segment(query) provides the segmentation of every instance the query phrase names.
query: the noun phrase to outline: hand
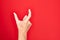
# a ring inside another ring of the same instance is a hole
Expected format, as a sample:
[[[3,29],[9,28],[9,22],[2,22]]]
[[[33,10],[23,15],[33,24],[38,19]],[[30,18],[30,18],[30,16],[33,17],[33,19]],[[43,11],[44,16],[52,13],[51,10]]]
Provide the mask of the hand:
[[[29,20],[31,17],[31,10],[29,8],[28,12],[28,16],[26,15],[25,15],[22,21],[18,19],[18,18],[15,12],[14,13],[14,18],[15,18],[18,30],[19,31],[25,33],[28,31],[32,24],[31,23]]]

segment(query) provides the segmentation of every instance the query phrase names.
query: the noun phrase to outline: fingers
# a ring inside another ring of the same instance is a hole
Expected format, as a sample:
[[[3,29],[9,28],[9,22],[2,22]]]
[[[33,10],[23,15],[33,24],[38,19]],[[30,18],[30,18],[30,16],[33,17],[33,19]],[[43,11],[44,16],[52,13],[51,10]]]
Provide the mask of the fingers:
[[[29,20],[31,17],[31,10],[29,8],[28,13],[28,15],[26,19],[26,21],[30,21]]]
[[[26,14],[25,17],[22,19],[26,22],[30,20],[29,19],[31,18],[31,10],[29,8],[28,13],[28,17]],[[14,11],[14,15],[16,22],[20,21],[17,16],[15,12]]]
[[[13,15],[14,14],[15,21],[18,22],[19,20],[16,13],[14,11]]]
[[[23,19],[24,21],[27,17],[27,16],[26,14]]]

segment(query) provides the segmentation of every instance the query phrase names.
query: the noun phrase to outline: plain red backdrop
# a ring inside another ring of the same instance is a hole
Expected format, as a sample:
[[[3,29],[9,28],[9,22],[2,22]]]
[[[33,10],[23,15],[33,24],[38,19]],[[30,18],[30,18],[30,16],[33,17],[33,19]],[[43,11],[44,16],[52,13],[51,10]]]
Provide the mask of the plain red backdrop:
[[[15,21],[13,14],[13,12],[17,12],[16,13],[21,21],[23,17],[28,14],[28,9],[30,8],[32,12],[32,16],[30,20],[32,23],[32,25],[29,31],[28,32],[28,38],[26,39],[31,40],[60,40],[60,0],[0,0],[0,40],[17,40],[18,36],[18,31]]]

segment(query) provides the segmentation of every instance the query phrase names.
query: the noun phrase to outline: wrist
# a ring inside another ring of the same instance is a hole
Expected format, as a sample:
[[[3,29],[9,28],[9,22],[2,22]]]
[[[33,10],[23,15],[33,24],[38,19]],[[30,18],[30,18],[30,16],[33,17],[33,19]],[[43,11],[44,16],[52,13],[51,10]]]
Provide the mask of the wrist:
[[[28,33],[24,31],[18,30],[18,33],[21,34],[26,34]]]
[[[25,32],[18,31],[18,40],[22,40],[27,39],[27,33]]]

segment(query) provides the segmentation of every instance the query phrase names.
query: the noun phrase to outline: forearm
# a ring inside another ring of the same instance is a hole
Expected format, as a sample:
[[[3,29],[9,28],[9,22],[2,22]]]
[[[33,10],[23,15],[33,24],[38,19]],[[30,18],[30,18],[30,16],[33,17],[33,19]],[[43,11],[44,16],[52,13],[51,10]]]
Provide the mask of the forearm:
[[[27,33],[19,32],[18,33],[18,40],[27,40]]]

